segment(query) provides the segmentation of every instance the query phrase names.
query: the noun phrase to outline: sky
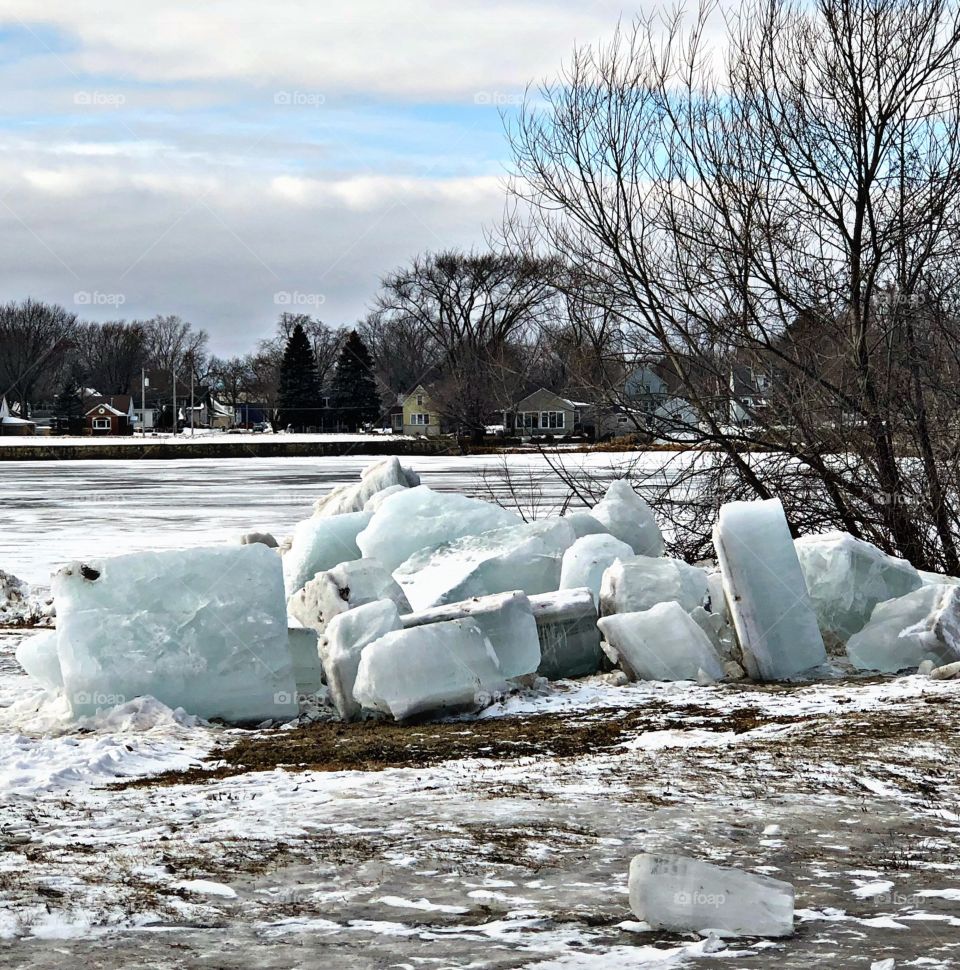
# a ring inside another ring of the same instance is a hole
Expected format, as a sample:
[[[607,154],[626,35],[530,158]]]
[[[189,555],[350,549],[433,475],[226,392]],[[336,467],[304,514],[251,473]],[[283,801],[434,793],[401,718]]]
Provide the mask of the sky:
[[[212,352],[224,356],[251,351],[284,310],[311,313],[333,326],[352,325],[366,313],[381,277],[423,251],[478,246],[503,213],[509,154],[500,112],[514,112],[527,84],[555,75],[576,45],[597,41],[640,11],[615,2],[576,0],[406,0],[173,2],[169,0],[0,0],[0,300],[41,299],[62,304],[89,321],[177,314],[210,332]]]

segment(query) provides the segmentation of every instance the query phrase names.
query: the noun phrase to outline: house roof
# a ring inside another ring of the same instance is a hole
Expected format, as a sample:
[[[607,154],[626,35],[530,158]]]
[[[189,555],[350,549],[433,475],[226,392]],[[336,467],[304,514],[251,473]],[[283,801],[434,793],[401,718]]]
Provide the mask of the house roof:
[[[107,406],[115,413],[119,415],[128,415],[133,413],[133,400],[131,395],[84,395],[83,405],[86,409],[85,414],[89,415],[90,411],[99,406]]]
[[[104,402],[95,404],[88,410],[85,412],[85,416],[89,416],[95,412],[104,411],[116,416],[125,416],[126,412],[121,411],[109,404]]]
[[[524,397],[515,405],[515,409],[519,411],[524,409],[524,405],[532,404],[534,399],[546,395],[548,399],[558,404],[565,409],[574,410],[593,406],[589,402],[583,402],[573,401],[562,396],[546,388],[540,387]],[[543,409],[538,405],[537,410]]]

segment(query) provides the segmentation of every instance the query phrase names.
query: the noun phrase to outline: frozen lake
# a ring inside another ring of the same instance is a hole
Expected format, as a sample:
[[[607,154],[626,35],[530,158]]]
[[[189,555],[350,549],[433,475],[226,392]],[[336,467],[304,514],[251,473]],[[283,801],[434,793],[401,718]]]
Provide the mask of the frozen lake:
[[[356,480],[362,469],[377,458],[360,455],[322,458],[138,460],[125,461],[9,462],[0,463],[0,568],[34,584],[46,584],[51,571],[63,562],[85,557],[228,541],[247,531],[270,531],[280,537],[290,532],[295,522],[310,515],[314,500],[337,485]],[[505,495],[504,456],[442,457],[403,458],[422,476],[423,483],[439,490],[456,490],[489,498],[491,488]],[[540,455],[510,455],[508,459],[521,501],[540,515],[569,498],[569,492]],[[570,469],[586,465],[601,477],[618,477],[637,454],[567,454],[562,460]],[[678,455],[650,452],[642,456],[643,469],[655,473]]]

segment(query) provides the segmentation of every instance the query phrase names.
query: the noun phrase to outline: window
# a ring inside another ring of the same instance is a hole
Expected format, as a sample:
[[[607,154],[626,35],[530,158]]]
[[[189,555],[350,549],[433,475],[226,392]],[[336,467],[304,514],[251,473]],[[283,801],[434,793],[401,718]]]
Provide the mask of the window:
[[[93,418],[93,428],[96,430],[110,430],[111,426],[111,422],[109,418]]]
[[[411,425],[419,425],[426,426],[430,424],[429,417],[430,417],[428,413],[411,413]]]
[[[418,394],[416,398],[416,403],[418,407],[422,407],[424,402],[424,394]]]
[[[524,429],[531,431],[561,429],[565,429],[565,411],[539,411],[537,412],[523,412],[521,416]]]

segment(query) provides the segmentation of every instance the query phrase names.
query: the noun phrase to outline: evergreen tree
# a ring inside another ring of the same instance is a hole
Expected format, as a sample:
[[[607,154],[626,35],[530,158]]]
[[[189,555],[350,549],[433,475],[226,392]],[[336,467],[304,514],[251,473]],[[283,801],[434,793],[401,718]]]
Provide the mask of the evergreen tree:
[[[297,431],[312,426],[318,426],[320,418],[320,389],[312,347],[302,325],[297,322],[287,342],[280,367],[279,384],[279,422],[282,427],[292,426]]]
[[[83,433],[84,427],[84,410],[82,396],[82,382],[80,372],[74,366],[56,397],[56,405],[54,413],[54,427],[57,433],[62,434],[79,435]]]
[[[342,430],[357,431],[366,423],[377,421],[380,416],[380,398],[373,372],[373,364],[370,352],[355,329],[349,335],[338,357],[332,387],[332,403]]]

